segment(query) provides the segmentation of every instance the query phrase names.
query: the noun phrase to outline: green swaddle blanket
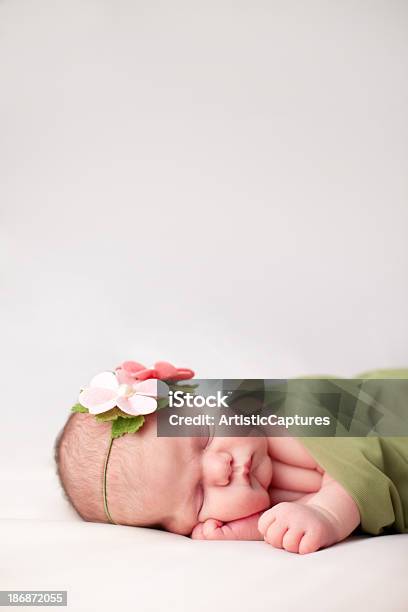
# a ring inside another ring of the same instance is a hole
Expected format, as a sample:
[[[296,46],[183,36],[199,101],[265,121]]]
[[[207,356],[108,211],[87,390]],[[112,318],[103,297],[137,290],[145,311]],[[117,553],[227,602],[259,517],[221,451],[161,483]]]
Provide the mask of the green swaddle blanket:
[[[360,527],[364,532],[375,535],[390,532],[408,533],[408,436],[395,437],[383,436],[370,436],[366,437],[303,437],[299,439],[323,469],[342,486],[354,499],[359,509],[361,518]],[[354,378],[370,379],[408,378],[408,369],[404,370],[379,370],[358,375]],[[408,394],[405,400],[404,395],[398,408],[403,419],[408,417]],[[378,396],[385,405],[388,398],[381,396],[381,381],[378,380]]]

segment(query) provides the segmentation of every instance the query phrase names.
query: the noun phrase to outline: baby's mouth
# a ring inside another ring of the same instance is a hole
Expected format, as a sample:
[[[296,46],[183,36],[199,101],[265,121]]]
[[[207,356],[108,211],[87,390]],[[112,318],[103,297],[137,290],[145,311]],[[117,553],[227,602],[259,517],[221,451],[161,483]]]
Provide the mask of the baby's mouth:
[[[248,476],[251,470],[252,462],[252,454],[249,459],[245,462],[243,467],[244,471],[243,473]]]
[[[249,476],[251,472],[252,462],[252,454],[243,464],[239,464],[233,465],[232,471],[236,473],[238,475],[243,476],[245,480],[249,483],[250,481]]]

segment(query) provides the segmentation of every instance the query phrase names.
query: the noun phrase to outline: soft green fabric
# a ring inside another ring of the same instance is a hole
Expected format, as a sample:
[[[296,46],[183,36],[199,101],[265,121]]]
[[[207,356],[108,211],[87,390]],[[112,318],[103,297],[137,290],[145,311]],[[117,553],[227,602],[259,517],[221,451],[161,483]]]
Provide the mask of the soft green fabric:
[[[301,443],[305,446],[323,469],[346,489],[359,507],[361,519],[361,529],[365,532],[376,535],[390,531],[408,533],[408,437],[388,437],[372,436],[368,437],[348,437],[329,438],[320,437],[300,438]],[[373,379],[408,378],[408,368],[397,370],[378,370],[359,374],[355,378]],[[404,417],[408,416],[408,394],[400,403],[399,410]],[[381,397],[381,381],[378,380],[378,391],[381,401],[386,403],[386,397]]]

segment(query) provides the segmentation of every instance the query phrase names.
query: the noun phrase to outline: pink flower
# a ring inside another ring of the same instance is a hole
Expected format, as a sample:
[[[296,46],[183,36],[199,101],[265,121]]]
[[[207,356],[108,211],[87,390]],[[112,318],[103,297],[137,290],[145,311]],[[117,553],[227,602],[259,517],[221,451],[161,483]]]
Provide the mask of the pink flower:
[[[147,379],[156,379],[172,381],[186,380],[194,377],[194,371],[187,368],[177,368],[168,362],[162,361],[156,362],[153,368],[147,368],[141,364],[131,361],[124,361],[121,365],[116,368],[116,373],[120,382],[130,384],[136,380],[143,381]]]
[[[117,377],[120,383],[133,384],[137,379],[137,373],[146,369],[144,365],[138,363],[133,361],[125,361],[115,369]]]
[[[81,392],[78,400],[81,405],[88,409],[91,414],[99,414],[107,411],[117,406],[124,412],[135,416],[154,412],[157,408],[157,398],[166,396],[168,389],[167,385],[163,382],[159,383],[154,379],[131,383],[122,382],[116,374],[110,371],[105,371],[93,377],[88,387],[85,387]]]

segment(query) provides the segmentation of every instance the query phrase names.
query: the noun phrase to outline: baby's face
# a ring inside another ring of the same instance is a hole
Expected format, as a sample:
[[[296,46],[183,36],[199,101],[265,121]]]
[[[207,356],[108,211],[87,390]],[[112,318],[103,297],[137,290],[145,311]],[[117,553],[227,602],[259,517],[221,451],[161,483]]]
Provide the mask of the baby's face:
[[[268,508],[271,504],[268,490],[272,477],[272,462],[268,453],[268,446],[266,437],[212,437],[210,433],[209,437],[159,438],[154,435],[145,440],[143,446],[143,479],[147,488],[151,491],[150,504],[154,509],[154,523],[169,531],[186,535],[190,534],[197,523],[213,518],[225,522],[244,517]]]

